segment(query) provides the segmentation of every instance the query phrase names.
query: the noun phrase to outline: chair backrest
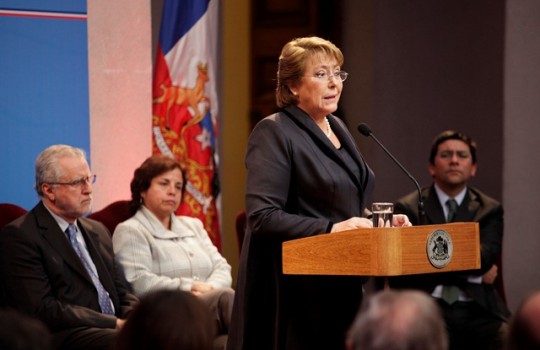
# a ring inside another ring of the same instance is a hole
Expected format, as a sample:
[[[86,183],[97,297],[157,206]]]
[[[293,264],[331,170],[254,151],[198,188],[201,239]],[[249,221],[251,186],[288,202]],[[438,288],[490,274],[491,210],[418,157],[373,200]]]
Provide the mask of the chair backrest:
[[[242,210],[237,213],[235,223],[237,238],[237,240],[239,255],[241,251],[244,238],[247,225],[247,221],[246,214],[245,210]]]
[[[17,205],[9,203],[0,203],[0,230],[9,223],[25,214],[27,210]],[[6,306],[4,294],[4,289],[0,287],[0,309]]]
[[[132,216],[129,210],[129,200],[120,200],[112,203],[100,210],[92,213],[88,215],[88,219],[89,218],[102,222],[109,230],[112,236],[117,225],[122,222],[128,219]]]
[[[27,210],[17,205],[9,203],[0,203],[0,229],[12,221],[16,219],[25,214]]]
[[[503,275],[503,265],[502,250],[500,254],[498,257],[496,264],[498,269],[497,270],[497,277],[495,280],[494,285],[496,289],[506,304],[507,301],[504,284]]]

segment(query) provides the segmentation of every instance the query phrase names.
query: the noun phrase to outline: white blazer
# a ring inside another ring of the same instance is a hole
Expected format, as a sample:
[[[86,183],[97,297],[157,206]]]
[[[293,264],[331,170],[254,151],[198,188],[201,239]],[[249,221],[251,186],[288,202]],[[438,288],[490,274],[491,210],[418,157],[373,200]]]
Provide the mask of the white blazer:
[[[163,225],[146,207],[142,206],[134,216],[117,226],[112,237],[115,258],[122,267],[124,271],[126,279],[130,283],[134,293],[139,296],[157,289],[178,289],[190,292],[193,281],[202,281],[210,283],[216,288],[230,287],[232,283],[231,267],[213,244],[199,219],[185,216],[178,216],[172,215],[171,230],[167,230]]]

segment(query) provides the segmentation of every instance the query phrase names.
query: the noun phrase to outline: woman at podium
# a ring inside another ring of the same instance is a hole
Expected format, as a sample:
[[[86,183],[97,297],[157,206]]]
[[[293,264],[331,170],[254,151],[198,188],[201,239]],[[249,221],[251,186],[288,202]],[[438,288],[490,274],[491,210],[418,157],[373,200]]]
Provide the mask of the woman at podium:
[[[242,250],[228,349],[344,349],[346,331],[353,320],[361,302],[366,278],[355,276],[311,276],[283,275],[282,270],[282,242],[289,240],[352,229],[372,227],[372,222],[367,218],[366,201],[372,189],[374,177],[342,120],[332,114],[337,109],[344,82],[348,75],[342,68],[344,60],[342,52],[332,42],[316,37],[306,37],[292,40],[283,47],[278,64],[276,98],[279,111],[260,121],[250,135],[245,162],[247,169],[246,207],[248,227]]]

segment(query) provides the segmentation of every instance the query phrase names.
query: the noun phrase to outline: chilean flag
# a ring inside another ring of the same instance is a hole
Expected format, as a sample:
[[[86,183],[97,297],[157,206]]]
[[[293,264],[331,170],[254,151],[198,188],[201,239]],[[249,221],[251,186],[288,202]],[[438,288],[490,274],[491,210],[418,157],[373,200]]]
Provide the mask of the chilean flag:
[[[182,202],[176,214],[195,217],[201,220],[215,246],[221,251],[221,245],[219,211],[219,198],[220,194],[218,170],[217,134],[218,100],[216,90],[216,74],[218,25],[218,0],[164,0],[163,10],[153,86],[153,153],[166,155],[177,158],[186,168],[187,183]]]

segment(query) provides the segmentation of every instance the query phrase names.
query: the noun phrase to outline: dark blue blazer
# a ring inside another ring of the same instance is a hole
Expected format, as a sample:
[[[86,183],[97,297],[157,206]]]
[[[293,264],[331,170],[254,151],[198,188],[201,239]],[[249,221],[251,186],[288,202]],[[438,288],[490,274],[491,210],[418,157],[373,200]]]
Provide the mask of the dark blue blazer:
[[[328,116],[332,130],[341,142],[342,150],[337,150],[321,130],[306,113],[293,105],[264,119],[256,125],[249,139],[246,158],[247,175],[246,204],[248,227],[242,250],[232,322],[229,334],[228,349],[343,349],[345,342],[345,334],[357,311],[362,298],[362,286],[366,279],[362,277],[334,276],[294,276],[282,274],[281,247],[284,241],[327,233],[334,223],[356,216],[365,216],[365,204],[373,186],[374,176],[362,157],[344,123],[335,116]],[[343,155],[347,151],[351,158]]]

